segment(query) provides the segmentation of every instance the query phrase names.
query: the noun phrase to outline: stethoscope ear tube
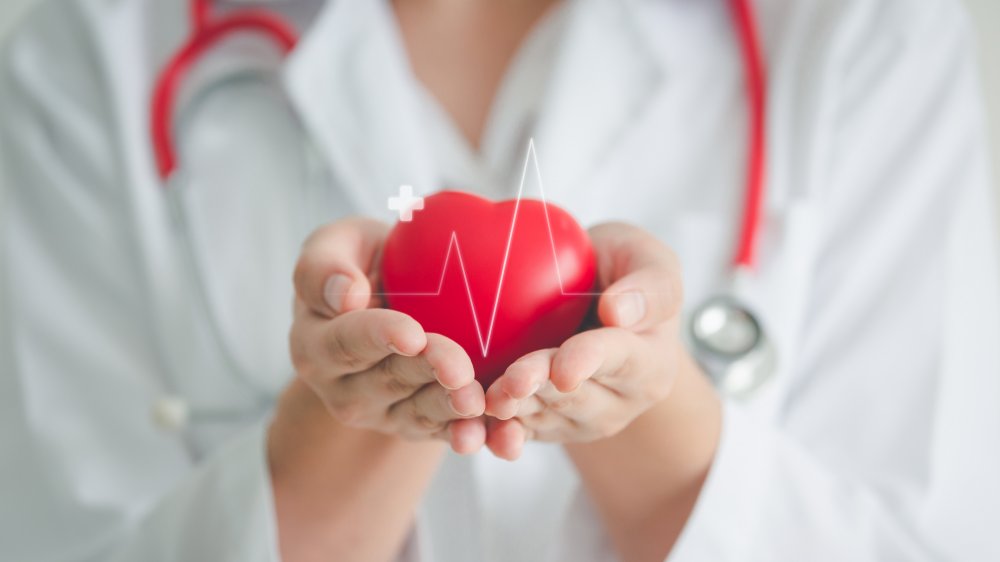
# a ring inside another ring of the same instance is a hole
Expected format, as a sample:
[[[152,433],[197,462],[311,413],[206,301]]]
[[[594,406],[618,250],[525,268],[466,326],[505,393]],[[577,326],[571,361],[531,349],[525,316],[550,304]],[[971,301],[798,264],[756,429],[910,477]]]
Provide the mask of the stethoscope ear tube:
[[[291,53],[299,40],[293,26],[277,15],[260,10],[239,10],[213,19],[210,0],[190,0],[190,5],[193,28],[190,37],[157,77],[151,101],[150,124],[151,137],[158,174],[165,183],[177,167],[176,149],[172,130],[175,106],[180,86],[192,66],[219,42],[237,33],[248,31],[254,31],[270,38],[286,54]]]

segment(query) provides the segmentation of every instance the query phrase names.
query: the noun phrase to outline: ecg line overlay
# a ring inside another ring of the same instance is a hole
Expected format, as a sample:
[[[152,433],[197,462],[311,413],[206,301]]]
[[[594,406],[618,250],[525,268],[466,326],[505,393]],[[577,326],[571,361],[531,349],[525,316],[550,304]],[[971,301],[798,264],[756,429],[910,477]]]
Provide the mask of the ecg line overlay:
[[[530,165],[532,165],[538,183],[541,202],[561,296],[584,297],[595,297],[604,294],[600,292],[570,292],[565,289],[543,183],[533,138],[529,140],[527,152],[516,197],[496,291],[486,334],[484,336],[476,308],[457,232],[452,231],[437,288],[433,291],[417,292],[377,292],[372,294],[379,296],[421,296],[432,297],[441,295],[449,265],[453,254],[457,257],[474,323],[481,353],[486,357],[493,335],[515,231],[518,220],[519,210]]]

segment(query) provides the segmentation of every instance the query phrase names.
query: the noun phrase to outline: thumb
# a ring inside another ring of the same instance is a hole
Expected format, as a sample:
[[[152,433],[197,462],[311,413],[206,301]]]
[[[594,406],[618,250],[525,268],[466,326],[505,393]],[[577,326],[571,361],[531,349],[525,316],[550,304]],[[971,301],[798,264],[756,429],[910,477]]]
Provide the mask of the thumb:
[[[650,268],[633,272],[616,281],[603,292],[599,300],[597,310],[602,325],[627,328],[637,333],[673,319],[679,312],[681,300],[678,287],[679,283],[673,279],[671,269]]]
[[[330,317],[349,311],[366,308],[372,297],[372,284],[369,279],[369,272],[373,269],[376,257],[388,232],[388,225],[370,219],[352,218],[336,222],[316,230],[305,242],[294,273],[294,283],[296,294],[314,313]]]
[[[603,325],[625,328],[639,332],[673,319],[679,312],[683,296],[683,288],[680,269],[676,256],[667,246],[650,234],[636,227],[619,223],[610,223],[591,228],[591,236],[597,257],[600,280],[604,288],[597,306],[597,315]]]

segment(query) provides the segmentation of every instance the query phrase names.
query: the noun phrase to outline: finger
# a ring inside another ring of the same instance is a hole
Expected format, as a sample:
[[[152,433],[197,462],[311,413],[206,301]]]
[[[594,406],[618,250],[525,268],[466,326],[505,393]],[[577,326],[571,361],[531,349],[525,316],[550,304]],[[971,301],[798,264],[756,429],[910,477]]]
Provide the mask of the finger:
[[[608,387],[590,380],[569,393],[562,393],[551,385],[546,385],[531,399],[524,402],[516,417],[537,433],[550,433],[554,431],[571,429],[577,432],[598,422],[614,417],[615,412],[622,411],[623,397]]]
[[[577,334],[564,342],[552,359],[549,378],[552,385],[556,390],[562,393],[569,393],[579,388],[582,383],[593,376],[604,363],[608,352],[606,348],[608,344],[607,339],[601,336],[606,329],[595,329]]]
[[[552,386],[551,382],[547,382],[537,392],[530,396],[519,402],[515,417],[524,423],[529,418],[550,412],[549,404],[556,401],[562,394]],[[530,427],[535,428],[535,425],[531,424]]]
[[[439,334],[426,334],[426,347],[415,357],[397,354],[391,354],[370,369],[342,377],[343,393],[377,400],[381,403],[391,404],[408,397],[427,383],[436,382],[450,390],[459,389],[472,383],[475,379],[474,367],[466,352],[459,344]]]
[[[452,407],[459,415],[474,414],[482,410],[481,387],[475,381],[471,361],[460,346],[444,337],[436,334],[429,334],[426,348],[416,358],[393,354],[388,356],[369,370],[350,374],[335,379],[327,395],[331,404],[343,411],[368,412],[369,418],[384,419],[388,410],[395,404],[411,397],[422,388],[432,383],[437,387],[440,379],[461,383],[454,389],[472,385],[476,387],[455,392],[451,397]]]
[[[471,359],[462,347],[456,342],[442,335],[441,334],[426,334],[427,346],[421,354],[431,368],[436,380],[447,389],[453,390],[467,386],[475,381],[475,371]]]
[[[658,268],[648,268],[631,273],[611,284],[599,298],[597,309],[598,317],[603,325],[627,328],[638,332],[663,323],[675,317],[680,309],[681,301],[676,288],[680,286],[679,282],[674,281],[674,272]]]
[[[547,381],[538,390],[527,397],[517,401],[516,411],[510,417],[502,419],[509,419],[516,418],[524,422],[526,418],[549,412],[551,404],[570,394],[560,392],[552,385],[551,381]],[[487,415],[491,415],[488,410],[487,408]]]
[[[449,423],[447,430],[447,437],[451,447],[458,454],[466,455],[478,452],[485,444],[487,435],[484,420],[482,417],[473,419],[464,419],[454,420]]]
[[[671,319],[679,312],[683,296],[680,268],[676,257],[668,247],[650,234],[638,228],[618,223],[609,223],[591,229],[590,233],[599,266],[600,285],[604,290],[597,307],[598,317],[604,325],[630,328],[639,331]]]
[[[645,366],[637,364],[649,353],[642,347],[647,345],[636,333],[619,328],[601,328],[580,333],[572,337],[561,346],[552,361],[550,381],[558,392],[569,393],[581,387],[584,381],[594,380],[616,391],[629,391],[636,381],[629,379],[639,379],[641,374],[646,371]],[[632,377],[619,376],[624,373],[635,373]]]
[[[486,414],[501,419],[509,419],[515,416],[518,411],[519,403],[533,394],[548,380],[551,362],[557,350],[553,349],[546,349],[531,353],[519,359],[509,366],[503,375],[488,389],[486,397]]]
[[[546,411],[547,407],[538,393],[519,402],[515,414],[508,419],[517,418],[523,422],[526,419]]]
[[[369,219],[356,218],[340,221],[318,229],[305,241],[294,275],[295,291],[314,313],[329,317],[345,312],[365,308],[370,301],[372,292],[368,276],[373,267],[375,257],[388,231],[388,225]]]
[[[345,375],[336,380],[333,392],[340,400],[346,402],[364,401],[386,408],[392,404],[410,397],[418,390],[429,383],[436,382],[434,369],[422,354],[416,357],[411,357],[395,354],[391,354],[368,370]]]
[[[402,433],[411,435],[434,434],[444,429],[448,422],[456,419],[478,417],[482,415],[485,407],[484,391],[477,381],[464,387],[450,391],[438,384],[425,385],[410,397],[394,404],[389,408],[387,416]]]
[[[335,376],[365,371],[392,354],[415,356],[423,351],[427,344],[427,337],[419,323],[408,315],[396,311],[381,309],[371,309],[348,312],[327,323],[322,341],[329,363],[328,368]]]
[[[487,423],[486,432],[487,430],[486,443],[487,447],[499,458],[510,461],[518,459],[522,454],[524,445],[528,437],[528,433],[524,426],[517,419],[503,420],[490,419]]]

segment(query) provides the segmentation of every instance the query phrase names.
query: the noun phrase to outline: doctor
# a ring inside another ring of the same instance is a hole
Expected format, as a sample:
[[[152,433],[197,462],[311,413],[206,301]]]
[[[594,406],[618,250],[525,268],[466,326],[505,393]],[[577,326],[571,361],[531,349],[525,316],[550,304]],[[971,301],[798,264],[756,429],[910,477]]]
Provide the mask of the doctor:
[[[682,341],[680,325],[693,306],[729,286],[747,152],[742,66],[727,1],[590,0],[485,2],[325,0],[258,3],[293,22],[303,38],[285,61],[250,36],[224,43],[197,64],[175,119],[180,169],[164,186],[150,148],[149,101],[158,73],[189,32],[186,1],[74,0],[43,4],[12,39],[0,64],[0,168],[6,193],[0,295],[0,559],[84,561],[519,560],[1000,560],[1000,312],[982,115],[966,23],[954,0],[754,1],[769,66],[768,175],[755,270],[737,286],[780,353],[774,376],[738,399],[712,387]],[[548,196],[590,226],[600,268],[599,328],[517,361],[488,393],[476,384],[465,352],[398,313],[376,308],[369,273],[390,215],[385,200],[406,183],[425,193],[450,185],[497,198],[513,196],[532,136]],[[245,76],[275,76],[271,90]]]

